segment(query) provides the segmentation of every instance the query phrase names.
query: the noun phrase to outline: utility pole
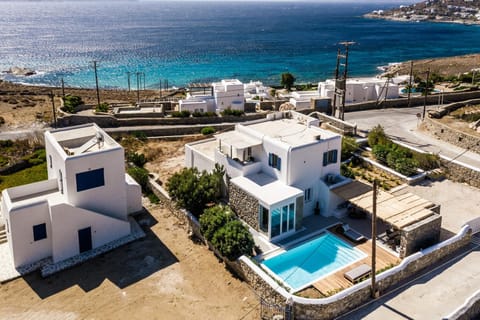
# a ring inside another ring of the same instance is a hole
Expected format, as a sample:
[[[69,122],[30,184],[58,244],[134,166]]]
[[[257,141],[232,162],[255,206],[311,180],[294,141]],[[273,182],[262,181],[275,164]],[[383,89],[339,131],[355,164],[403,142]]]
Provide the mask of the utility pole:
[[[356,44],[352,41],[339,42],[339,44],[345,46],[345,51],[342,55],[341,49],[338,49],[337,58],[337,66],[335,74],[336,78],[335,79],[335,95],[338,95],[340,97],[339,118],[344,121],[345,102],[346,98],[346,92],[347,88],[346,84],[348,72],[348,64],[349,46]],[[343,69],[343,73],[341,76],[339,75],[341,66]],[[334,104],[336,104],[336,99],[334,99]],[[344,59],[343,63],[339,60]]]
[[[144,91],[146,89],[145,85],[146,87],[145,80],[145,74],[146,73],[142,72],[143,78],[143,89]]]
[[[56,113],[54,99],[54,95],[53,91],[51,91],[50,96],[52,105],[53,117],[53,123],[55,130],[57,127]]]
[[[161,100],[162,97],[162,79],[159,79],[159,94]]]
[[[411,92],[413,88],[412,87],[413,68],[413,60],[411,60],[410,66],[409,79],[408,96],[407,100],[408,102],[408,107],[412,106],[411,105]]]
[[[131,72],[126,72],[127,76],[128,90],[129,93],[131,90],[131,81],[130,83]]]
[[[332,107],[331,116],[334,117],[335,117],[336,110],[337,90],[337,81],[339,74],[340,55],[341,52],[339,47],[337,50],[337,56],[335,74],[335,84],[334,82],[335,87],[334,91]]]
[[[372,249],[371,272],[371,294],[372,298],[377,298],[376,279],[376,241],[377,225],[376,221],[377,209],[377,182],[376,178],[373,182],[373,197],[372,220],[372,232],[371,236],[372,242]]]
[[[137,89],[137,104],[141,103],[140,102],[140,81],[141,79],[139,77],[141,73],[140,72],[136,72]]]
[[[62,76],[61,80],[62,92],[62,97],[65,98],[65,93],[64,80]]]
[[[429,81],[430,69],[428,69],[426,75],[425,93],[424,99],[424,103],[422,116],[422,120],[426,119],[425,118],[426,112],[426,106],[427,102],[428,94]]]
[[[101,105],[100,104],[100,100],[99,87],[98,83],[97,66],[97,61],[94,60],[93,62],[95,74],[96,87],[97,101],[97,106]]]

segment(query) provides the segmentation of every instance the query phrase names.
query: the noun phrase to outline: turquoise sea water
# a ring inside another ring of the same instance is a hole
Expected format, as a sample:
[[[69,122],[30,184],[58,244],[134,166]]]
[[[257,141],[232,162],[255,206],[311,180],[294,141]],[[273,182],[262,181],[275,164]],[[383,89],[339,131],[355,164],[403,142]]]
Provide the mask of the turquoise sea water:
[[[327,232],[317,238],[264,261],[262,264],[270,270],[295,291],[299,290],[327,275],[360,259],[366,257],[366,254],[359,250],[354,248],[332,234]]]
[[[157,88],[160,79],[168,79],[170,86],[182,86],[191,82],[210,81],[225,78],[237,78],[243,81],[260,80],[268,84],[279,84],[280,73],[288,71],[294,74],[300,82],[315,82],[333,76],[338,42],[348,40],[356,41],[350,52],[350,74],[357,76],[377,74],[377,67],[392,62],[431,57],[460,55],[480,51],[480,27],[422,22],[411,23],[364,19],[361,15],[374,9],[398,6],[399,2],[377,3],[265,2],[227,2],[111,1],[15,2],[0,2],[0,72],[16,66],[34,69],[40,74],[26,78],[3,74],[4,78],[13,81],[41,84],[59,85],[62,77],[69,86],[95,87],[92,60],[97,60],[100,86],[126,88],[127,84],[127,72],[144,72],[147,87]],[[131,83],[136,84],[134,76]]]

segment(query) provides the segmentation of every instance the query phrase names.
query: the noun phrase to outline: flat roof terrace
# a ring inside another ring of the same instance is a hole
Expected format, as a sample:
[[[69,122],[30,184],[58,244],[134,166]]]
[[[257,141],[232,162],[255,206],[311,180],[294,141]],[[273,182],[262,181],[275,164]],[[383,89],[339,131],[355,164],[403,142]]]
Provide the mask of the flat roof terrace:
[[[89,152],[100,151],[121,147],[120,145],[100,128],[95,124],[89,124],[54,130],[46,133],[49,135],[56,141],[68,156],[82,154]]]
[[[338,137],[338,135],[315,126],[308,126],[304,123],[301,123],[294,119],[283,118],[283,119],[262,122],[249,125],[247,127],[255,130],[273,139],[278,139],[282,142],[291,146],[295,147],[307,145],[320,141]]]

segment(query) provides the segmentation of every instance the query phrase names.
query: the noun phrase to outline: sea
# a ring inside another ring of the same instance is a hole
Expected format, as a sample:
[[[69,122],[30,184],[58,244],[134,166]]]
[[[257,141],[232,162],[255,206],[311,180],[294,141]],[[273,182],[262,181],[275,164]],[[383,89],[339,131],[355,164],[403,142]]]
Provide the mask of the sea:
[[[96,61],[99,85],[103,88],[127,88],[129,72],[132,88],[137,87],[137,78],[141,86],[154,89],[168,81],[169,87],[182,87],[190,83],[215,81],[235,78],[245,82],[257,80],[269,85],[279,84],[281,73],[291,72],[299,83],[317,82],[333,77],[338,49],[343,41],[356,42],[349,49],[349,76],[372,76],[379,73],[378,67],[406,60],[460,55],[480,52],[480,26],[424,22],[398,22],[363,18],[362,15],[373,10],[390,8],[413,2],[383,1],[335,1],[241,1],[64,1],[0,1],[0,77],[10,81],[30,84],[60,86],[62,79],[67,87],[95,87],[93,60]],[[5,73],[12,67],[35,69],[36,75],[25,77]]]

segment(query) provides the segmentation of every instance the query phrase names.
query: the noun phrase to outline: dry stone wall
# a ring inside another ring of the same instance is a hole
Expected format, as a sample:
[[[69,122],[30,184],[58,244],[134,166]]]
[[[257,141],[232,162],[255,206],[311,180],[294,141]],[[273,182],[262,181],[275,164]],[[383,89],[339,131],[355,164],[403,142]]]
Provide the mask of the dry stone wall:
[[[441,224],[442,217],[439,215],[434,215],[402,229],[400,241],[400,257],[403,258],[412,254],[420,250],[431,246],[435,244],[440,240]]]
[[[234,184],[230,182],[228,188],[229,196],[229,204],[232,209],[237,213],[238,217],[244,221],[250,226],[259,232],[258,223],[258,217],[259,203],[257,199]]]

